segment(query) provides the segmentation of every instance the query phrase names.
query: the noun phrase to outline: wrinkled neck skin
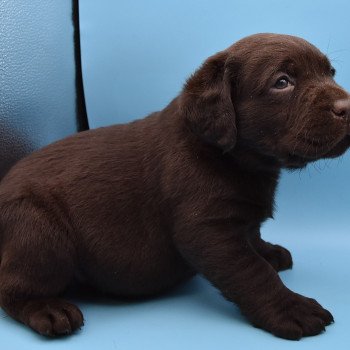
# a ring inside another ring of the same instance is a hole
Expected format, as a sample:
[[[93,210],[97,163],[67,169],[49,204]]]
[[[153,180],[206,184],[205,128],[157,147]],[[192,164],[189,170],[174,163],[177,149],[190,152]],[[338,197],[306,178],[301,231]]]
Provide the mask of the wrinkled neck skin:
[[[202,156],[210,160],[210,164],[220,176],[219,177],[229,179],[232,185],[227,185],[226,194],[231,193],[233,202],[236,201],[237,205],[244,203],[244,207],[249,209],[247,215],[252,224],[258,226],[268,218],[273,218],[274,206],[274,198],[280,175],[281,168],[280,163],[271,157],[263,155],[238,143],[230,152],[224,153],[221,149],[208,145],[201,146],[201,152]]]
[[[271,156],[265,155],[253,149],[238,142],[234,149],[229,152],[229,154],[233,161],[239,168],[248,172],[252,172],[258,174],[265,174],[278,175],[282,167],[281,163],[278,160]]]
[[[241,180],[242,188],[237,191],[244,191],[240,194],[242,197],[246,197],[261,208],[264,208],[261,214],[258,226],[268,218],[273,218],[275,200],[274,199],[280,176],[281,169],[282,167],[280,162],[273,157],[261,154],[261,153],[237,143],[236,146],[229,155],[233,164],[234,172]],[[257,209],[254,205],[253,211]]]

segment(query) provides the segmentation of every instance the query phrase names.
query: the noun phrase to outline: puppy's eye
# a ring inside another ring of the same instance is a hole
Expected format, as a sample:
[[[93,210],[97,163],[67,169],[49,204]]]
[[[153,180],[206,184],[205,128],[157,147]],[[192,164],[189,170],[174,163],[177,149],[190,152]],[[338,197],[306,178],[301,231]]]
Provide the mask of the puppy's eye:
[[[291,84],[291,83],[288,77],[286,76],[282,76],[284,77],[280,77],[276,82],[274,86],[274,88],[279,89],[284,89],[290,86]]]
[[[331,67],[331,68],[330,72],[332,77],[334,77],[336,73],[336,71],[334,67]]]

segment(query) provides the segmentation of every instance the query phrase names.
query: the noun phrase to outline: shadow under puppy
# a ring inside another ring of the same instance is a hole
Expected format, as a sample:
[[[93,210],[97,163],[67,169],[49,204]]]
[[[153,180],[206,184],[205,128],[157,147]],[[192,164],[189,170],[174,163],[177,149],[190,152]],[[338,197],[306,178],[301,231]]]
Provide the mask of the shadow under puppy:
[[[292,36],[272,34],[258,34],[243,39],[211,57],[190,77],[180,95],[163,110],[138,121],[83,132],[50,145],[19,161],[1,182],[0,189],[0,296],[1,305],[8,314],[41,334],[51,336],[70,333],[84,324],[79,308],[58,297],[73,280],[79,281],[116,296],[147,296],[167,290],[197,273],[203,274],[229,300],[235,303],[253,324],[283,338],[295,339],[320,333],[333,321],[332,315],[314,300],[295,293],[284,285],[276,272],[292,266],[291,255],[285,248],[265,242],[260,236],[260,224],[272,216],[275,191],[281,168],[298,168],[318,159],[341,155],[350,145],[349,129],[350,97],[333,79],[335,72],[326,56],[308,42]]]

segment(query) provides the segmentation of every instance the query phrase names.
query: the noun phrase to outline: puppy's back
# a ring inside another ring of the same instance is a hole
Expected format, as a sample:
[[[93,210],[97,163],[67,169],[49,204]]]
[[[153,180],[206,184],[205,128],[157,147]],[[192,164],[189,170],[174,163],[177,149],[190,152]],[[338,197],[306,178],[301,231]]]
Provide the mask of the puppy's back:
[[[152,121],[158,117],[156,113],[144,119],[125,124],[103,127],[78,133],[58,141],[30,154],[13,166],[0,183],[0,200],[13,199],[32,193],[31,190],[38,189],[48,190],[53,189],[57,186],[62,186],[61,191],[65,186],[70,186],[74,183],[78,186],[80,182],[85,180],[93,183],[104,178],[111,180],[115,177],[120,180],[125,179],[132,175],[139,175],[143,160],[146,155],[157,141],[157,132],[153,129],[157,124]]]

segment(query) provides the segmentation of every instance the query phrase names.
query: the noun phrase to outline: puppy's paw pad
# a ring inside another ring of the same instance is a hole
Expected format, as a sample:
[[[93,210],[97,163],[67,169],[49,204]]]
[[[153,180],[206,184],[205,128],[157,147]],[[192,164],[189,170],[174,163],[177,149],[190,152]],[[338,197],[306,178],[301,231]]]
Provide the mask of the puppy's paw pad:
[[[40,334],[43,335],[52,337],[62,335],[66,335],[70,334],[81,327],[83,324],[83,316],[80,310],[74,305],[60,299],[50,299],[48,300],[32,301],[25,311],[28,313],[26,322],[29,326]]]

